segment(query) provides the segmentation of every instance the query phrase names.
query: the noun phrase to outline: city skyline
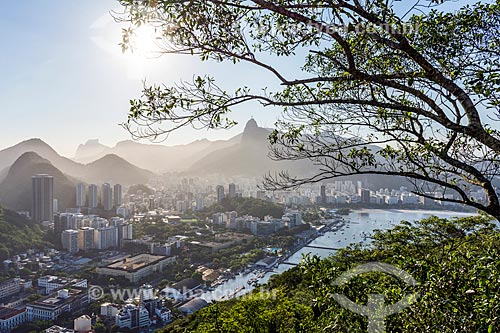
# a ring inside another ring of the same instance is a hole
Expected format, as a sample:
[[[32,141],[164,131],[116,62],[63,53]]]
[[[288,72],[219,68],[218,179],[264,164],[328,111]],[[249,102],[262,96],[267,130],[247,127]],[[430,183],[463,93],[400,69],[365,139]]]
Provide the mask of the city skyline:
[[[4,50],[0,54],[0,94],[3,125],[0,160],[0,333],[211,332],[297,332],[320,333],[327,331],[435,331],[494,332],[499,325],[500,176],[500,0],[338,0],[334,1],[274,0],[102,0],[98,1],[28,0],[4,3],[0,29]]]

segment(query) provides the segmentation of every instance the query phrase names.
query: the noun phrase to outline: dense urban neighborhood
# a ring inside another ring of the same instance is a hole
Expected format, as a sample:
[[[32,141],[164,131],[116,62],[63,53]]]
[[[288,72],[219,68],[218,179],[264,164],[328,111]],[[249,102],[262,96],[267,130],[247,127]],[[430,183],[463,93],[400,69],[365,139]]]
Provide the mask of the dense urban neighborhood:
[[[208,305],[211,299],[206,296],[222,286],[225,290],[217,299],[224,300],[242,296],[258,286],[266,275],[272,275],[274,269],[313,240],[327,232],[344,230],[350,209],[360,209],[364,207],[437,209],[464,208],[417,197],[403,187],[398,190],[371,190],[364,187],[362,182],[341,181],[303,188],[299,191],[267,192],[252,186],[252,179],[239,178],[239,182],[210,186],[207,180],[188,178],[156,188],[145,185],[134,185],[127,188],[119,184],[87,185],[80,183],[75,186],[75,207],[59,210],[54,192],[54,178],[48,175],[32,175],[33,210],[17,212],[42,226],[47,243],[4,257],[0,299],[2,303],[0,326],[5,331],[27,332],[36,327],[52,332],[69,332],[73,320],[75,332],[80,327],[98,327],[105,331],[159,329]],[[251,274],[247,282],[232,289],[226,281]]]
[[[0,333],[428,333],[500,333],[500,0],[42,0],[34,1],[3,1],[0,16],[0,101]]]

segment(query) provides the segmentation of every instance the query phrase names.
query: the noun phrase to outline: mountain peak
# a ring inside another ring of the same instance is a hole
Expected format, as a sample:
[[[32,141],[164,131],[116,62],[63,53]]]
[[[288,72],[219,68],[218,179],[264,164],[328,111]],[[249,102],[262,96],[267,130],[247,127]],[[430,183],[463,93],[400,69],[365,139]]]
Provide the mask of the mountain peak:
[[[92,164],[94,165],[98,164],[117,163],[124,163],[129,164],[129,162],[128,162],[119,156],[115,154],[106,154],[106,155],[93,162],[88,164],[88,165]]]
[[[259,127],[257,123],[254,118],[251,118],[246,124],[244,131],[245,132],[250,131],[256,128],[260,128]]]
[[[99,139],[90,139],[83,145],[100,145]]]
[[[32,138],[25,140],[20,143],[41,143],[45,144],[45,143],[42,139],[38,138]]]
[[[45,142],[42,139],[38,138],[32,138],[23,141],[9,148],[4,149],[5,152],[5,150],[14,149],[17,147],[35,148],[46,149],[55,152],[52,147],[51,147]]]
[[[260,147],[264,144],[267,144],[267,138],[269,134],[269,130],[258,126],[257,122],[252,118],[247,122],[244,130],[241,143],[246,144],[254,145]]]
[[[50,163],[50,162],[35,152],[31,151],[23,153],[16,161],[15,161],[13,165],[24,165],[25,163],[44,162],[51,164]]]

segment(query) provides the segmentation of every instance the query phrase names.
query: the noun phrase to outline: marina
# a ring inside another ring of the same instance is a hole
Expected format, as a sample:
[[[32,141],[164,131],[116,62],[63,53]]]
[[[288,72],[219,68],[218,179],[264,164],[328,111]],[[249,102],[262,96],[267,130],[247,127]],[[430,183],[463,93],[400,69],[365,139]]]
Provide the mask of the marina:
[[[374,209],[351,212],[348,216],[344,216],[342,220],[322,227],[313,238],[306,240],[287,255],[282,256],[275,266],[269,269],[262,269],[240,274],[219,284],[214,290],[203,293],[200,297],[208,301],[225,300],[241,296],[268,282],[272,275],[281,273],[299,264],[305,254],[317,255],[323,258],[335,253],[337,249],[344,248],[355,242],[370,243],[370,236],[376,230],[386,230],[396,225],[401,221],[414,221],[433,216],[448,218],[475,215],[470,213],[447,211],[399,210],[384,210]]]

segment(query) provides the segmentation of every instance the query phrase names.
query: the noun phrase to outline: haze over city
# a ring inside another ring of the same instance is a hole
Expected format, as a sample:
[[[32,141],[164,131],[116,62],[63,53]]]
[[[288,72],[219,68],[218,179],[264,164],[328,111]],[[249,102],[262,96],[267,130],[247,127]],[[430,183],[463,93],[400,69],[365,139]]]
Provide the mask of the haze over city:
[[[266,85],[272,88],[279,85],[268,72],[243,63],[233,66],[212,61],[203,63],[196,57],[172,55],[157,56],[153,33],[146,28],[139,36],[139,47],[148,50],[132,56],[131,52],[122,53],[120,46],[122,25],[115,23],[112,15],[123,11],[115,0],[87,1],[42,0],[17,2],[6,4],[6,14],[0,21],[0,35],[5,51],[0,56],[0,69],[3,78],[0,84],[0,97],[3,102],[1,114],[4,119],[9,119],[9,126],[4,129],[0,150],[30,138],[41,138],[66,157],[73,157],[77,146],[91,139],[99,139],[104,144],[113,146],[118,141],[130,139],[130,135],[118,125],[125,121],[129,105],[129,99],[139,97],[145,79],[148,84],[158,83],[171,84],[182,80],[190,80],[194,75],[213,74],[227,89],[244,84],[255,87]],[[196,131],[186,128],[172,134],[163,144],[169,145],[184,144],[203,138],[211,140],[227,139],[241,132],[247,120],[253,116],[262,127],[272,127],[278,116],[277,109],[270,108],[263,109],[259,104],[245,105],[230,116],[240,124],[229,130],[219,131]],[[300,76],[300,60],[290,59],[280,65],[294,75]],[[468,1],[461,0],[446,4],[444,8],[452,8]]]
[[[43,139],[64,156],[73,157],[77,146],[91,139],[99,138],[103,144],[112,145],[119,141],[131,139],[129,134],[118,125],[126,120],[130,99],[140,96],[144,80],[149,83],[173,83],[181,79],[188,80],[200,73],[216,73],[228,88],[242,83],[243,78],[251,78],[257,85],[270,76],[263,72],[257,75],[251,66],[238,66],[236,76],[233,69],[214,62],[202,63],[195,57],[163,56],[159,58],[150,52],[136,56],[121,52],[121,26],[114,22],[111,11],[121,11],[115,0],[88,2],[50,1],[45,0],[13,3],[7,5],[8,14],[0,20],[0,34],[5,50],[0,56],[0,69],[3,78],[0,84],[0,98],[4,101],[1,113],[3,119],[9,119],[10,126],[5,128],[0,150],[20,141],[35,137]],[[263,126],[272,127],[277,115],[270,109],[262,111],[257,104],[234,113],[234,118],[241,123],[229,131],[197,131],[188,129],[172,134],[164,144],[168,145],[183,144],[204,138],[212,140],[229,138],[241,132],[247,120],[252,116]],[[146,41],[145,48],[155,49],[154,44]],[[146,39],[152,38],[147,32],[140,37]]]
[[[0,120],[0,333],[167,333],[482,332],[495,333],[500,328],[500,0],[84,0],[30,0],[4,3],[0,17]]]

